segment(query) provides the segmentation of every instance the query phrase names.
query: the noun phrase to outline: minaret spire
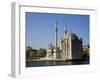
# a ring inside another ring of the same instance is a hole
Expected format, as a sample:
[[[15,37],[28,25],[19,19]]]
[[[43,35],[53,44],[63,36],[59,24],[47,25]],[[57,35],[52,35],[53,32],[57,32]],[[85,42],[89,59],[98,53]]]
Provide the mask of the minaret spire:
[[[57,40],[58,36],[58,25],[56,21],[55,26],[55,48],[54,59],[56,59],[57,55],[57,46],[58,38]]]
[[[64,29],[65,34],[67,34],[67,24],[65,24]]]
[[[64,29],[64,38],[66,36],[67,32],[67,24],[65,24]]]

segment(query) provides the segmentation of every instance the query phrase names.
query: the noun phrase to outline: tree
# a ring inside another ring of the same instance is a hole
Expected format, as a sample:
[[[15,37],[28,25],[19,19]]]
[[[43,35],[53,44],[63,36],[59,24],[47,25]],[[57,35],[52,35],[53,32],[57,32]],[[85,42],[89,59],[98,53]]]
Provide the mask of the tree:
[[[30,52],[32,49],[32,47],[28,46],[26,48],[26,59],[30,59],[31,57]]]
[[[41,57],[45,57],[46,55],[46,50],[41,48],[38,50],[38,56]]]

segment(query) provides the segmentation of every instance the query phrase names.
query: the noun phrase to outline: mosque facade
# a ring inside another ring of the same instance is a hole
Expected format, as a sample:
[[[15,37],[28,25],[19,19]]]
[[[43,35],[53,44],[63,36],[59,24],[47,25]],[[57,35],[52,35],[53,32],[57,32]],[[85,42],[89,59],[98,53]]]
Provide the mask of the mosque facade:
[[[67,28],[65,25],[64,33],[64,37],[59,40],[59,46],[58,43],[57,35],[58,37],[57,33],[58,29],[57,27],[57,23],[56,22],[55,29],[55,46],[54,47],[48,48],[47,52],[47,56],[45,56],[49,59],[56,59],[71,60],[82,59],[83,55],[83,51],[82,38],[79,38],[75,33],[69,32],[68,33]]]

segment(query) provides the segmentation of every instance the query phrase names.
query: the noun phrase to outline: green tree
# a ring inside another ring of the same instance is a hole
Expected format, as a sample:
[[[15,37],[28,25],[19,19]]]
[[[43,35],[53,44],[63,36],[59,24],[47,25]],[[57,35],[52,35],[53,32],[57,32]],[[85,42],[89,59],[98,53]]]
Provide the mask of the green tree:
[[[31,57],[30,52],[32,49],[32,47],[28,46],[26,48],[26,59],[30,59]]]
[[[48,52],[44,49],[40,48],[38,51],[38,56],[41,57],[45,57],[46,56],[46,52]]]

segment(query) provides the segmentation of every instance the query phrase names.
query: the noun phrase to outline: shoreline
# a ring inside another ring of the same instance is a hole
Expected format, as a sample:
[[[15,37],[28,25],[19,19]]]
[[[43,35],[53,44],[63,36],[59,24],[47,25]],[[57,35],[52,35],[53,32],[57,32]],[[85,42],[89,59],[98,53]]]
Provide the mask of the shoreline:
[[[66,59],[68,60],[62,59],[44,59],[40,60],[42,59],[39,59],[35,60],[37,59],[29,60],[25,60],[28,62],[34,62],[38,61],[36,62],[40,61],[44,61],[42,62],[47,61],[82,61],[89,60],[89,58],[85,59],[86,58],[82,59]]]

